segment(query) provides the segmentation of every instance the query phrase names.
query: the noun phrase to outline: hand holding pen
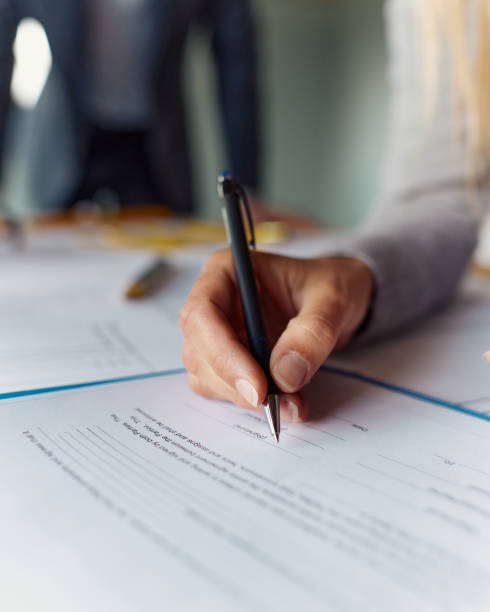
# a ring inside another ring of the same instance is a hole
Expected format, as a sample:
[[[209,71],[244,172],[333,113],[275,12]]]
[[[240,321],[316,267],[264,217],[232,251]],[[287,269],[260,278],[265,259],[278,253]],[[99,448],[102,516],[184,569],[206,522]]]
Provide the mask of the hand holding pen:
[[[296,259],[257,251],[251,253],[255,277],[258,286],[263,318],[271,348],[269,371],[281,395],[281,416],[287,420],[300,421],[307,419],[308,406],[301,389],[306,385],[334,348],[346,344],[364,319],[370,303],[373,282],[370,270],[364,263],[355,259],[336,257],[322,257],[311,259]],[[183,359],[189,374],[189,382],[194,391],[207,397],[228,400],[245,407],[259,409],[266,400],[268,392],[268,377],[249,349],[246,326],[243,314],[231,251],[227,249],[215,253],[209,258],[180,313],[180,323],[184,338]]]

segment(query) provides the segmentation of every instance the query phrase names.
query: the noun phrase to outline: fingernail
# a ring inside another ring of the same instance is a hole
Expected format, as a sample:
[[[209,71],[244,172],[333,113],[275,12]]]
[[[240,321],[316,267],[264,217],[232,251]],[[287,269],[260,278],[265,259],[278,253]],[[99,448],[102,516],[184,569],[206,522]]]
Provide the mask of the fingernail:
[[[254,387],[247,380],[243,379],[238,379],[235,384],[235,387],[239,394],[251,405],[256,408],[258,405],[258,394]]]
[[[287,400],[286,410],[288,415],[291,422],[296,423],[302,422],[302,420],[300,416],[299,408],[297,404],[291,400]]]
[[[485,353],[484,352],[484,357],[489,363],[490,361],[490,350]]]
[[[273,372],[276,379],[284,391],[292,392],[298,390],[303,385],[307,378],[310,367],[308,362],[297,352],[291,351],[283,356],[275,367]]]

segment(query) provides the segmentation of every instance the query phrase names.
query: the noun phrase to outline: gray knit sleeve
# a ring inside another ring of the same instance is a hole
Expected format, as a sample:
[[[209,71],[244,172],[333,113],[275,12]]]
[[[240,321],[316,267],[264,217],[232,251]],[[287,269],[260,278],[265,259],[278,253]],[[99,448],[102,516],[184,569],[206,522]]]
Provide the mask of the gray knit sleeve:
[[[454,292],[474,249],[477,237],[479,200],[483,191],[472,190],[468,183],[469,160],[463,143],[465,126],[456,111],[447,50],[442,50],[439,69],[440,93],[429,122],[426,118],[423,73],[424,59],[415,0],[389,0],[386,5],[386,19],[390,57],[389,76],[392,98],[387,156],[384,179],[380,195],[371,217],[361,230],[331,247],[333,252],[364,259],[372,269],[376,286],[370,318],[359,337],[363,341],[379,337],[407,325],[449,299]]]

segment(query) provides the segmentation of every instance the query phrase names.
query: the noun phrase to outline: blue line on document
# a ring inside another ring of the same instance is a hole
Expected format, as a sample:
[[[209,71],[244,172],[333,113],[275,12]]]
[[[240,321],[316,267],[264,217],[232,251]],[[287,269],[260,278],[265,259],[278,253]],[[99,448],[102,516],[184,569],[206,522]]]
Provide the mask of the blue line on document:
[[[414,398],[422,401],[427,402],[490,422],[490,415],[473,410],[456,403],[451,402],[423,393],[366,376],[360,373],[328,365],[324,365],[320,368],[324,371],[341,376],[358,380],[362,382]]]
[[[357,372],[329,365],[322,365],[321,370],[337,375],[354,379],[375,386],[416,399],[436,405],[490,422],[490,415],[467,408],[459,404],[455,403],[427,394],[375,379]],[[184,367],[169,370],[152,372],[110,379],[88,382],[57,386],[16,391],[4,393],[0,393],[0,400],[41,394],[110,384],[161,377],[187,372]]]
[[[146,373],[122,377],[110,379],[56,386],[16,391],[12,392],[0,393],[0,400],[41,394],[46,393],[77,389],[115,383],[139,380],[167,376],[186,372],[184,368],[171,369],[173,370],[159,371]]]

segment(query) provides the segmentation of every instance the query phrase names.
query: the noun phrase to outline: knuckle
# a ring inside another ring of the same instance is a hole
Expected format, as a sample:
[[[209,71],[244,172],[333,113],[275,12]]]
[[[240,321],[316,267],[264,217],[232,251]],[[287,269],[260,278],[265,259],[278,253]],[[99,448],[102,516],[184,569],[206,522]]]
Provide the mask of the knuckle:
[[[217,268],[225,266],[231,261],[230,253],[229,249],[222,249],[217,251],[216,251],[209,256],[204,266],[204,271],[215,271]]]
[[[188,379],[189,385],[192,391],[197,394],[200,395],[204,395],[203,390],[203,388],[200,379],[196,376],[192,374],[189,374]]]
[[[179,326],[184,335],[189,335],[195,327],[202,313],[202,301],[195,298],[188,298],[188,299],[181,308],[179,312]]]
[[[182,306],[179,311],[179,324],[180,328],[184,333],[187,328],[188,322],[192,310],[189,298]]]
[[[338,332],[338,324],[329,316],[318,313],[319,314],[311,314],[303,316],[300,322],[300,324],[303,330],[308,333],[315,343],[319,343],[322,345],[331,345],[335,343]]]
[[[225,380],[225,375],[228,370],[229,362],[228,354],[218,351],[210,355],[209,364],[214,372],[221,378]]]
[[[219,397],[208,384],[204,381],[197,375],[189,375],[189,385],[192,391],[198,395],[211,399],[215,399],[219,398]]]
[[[338,287],[334,290],[334,294],[330,297],[329,304],[329,308],[332,312],[335,317],[342,317],[345,312],[349,306],[349,298],[346,290],[342,287]]]
[[[181,350],[183,364],[188,372],[191,373],[196,369],[196,362],[197,362],[196,358],[195,349],[187,343],[185,342],[182,347],[182,352]]]

